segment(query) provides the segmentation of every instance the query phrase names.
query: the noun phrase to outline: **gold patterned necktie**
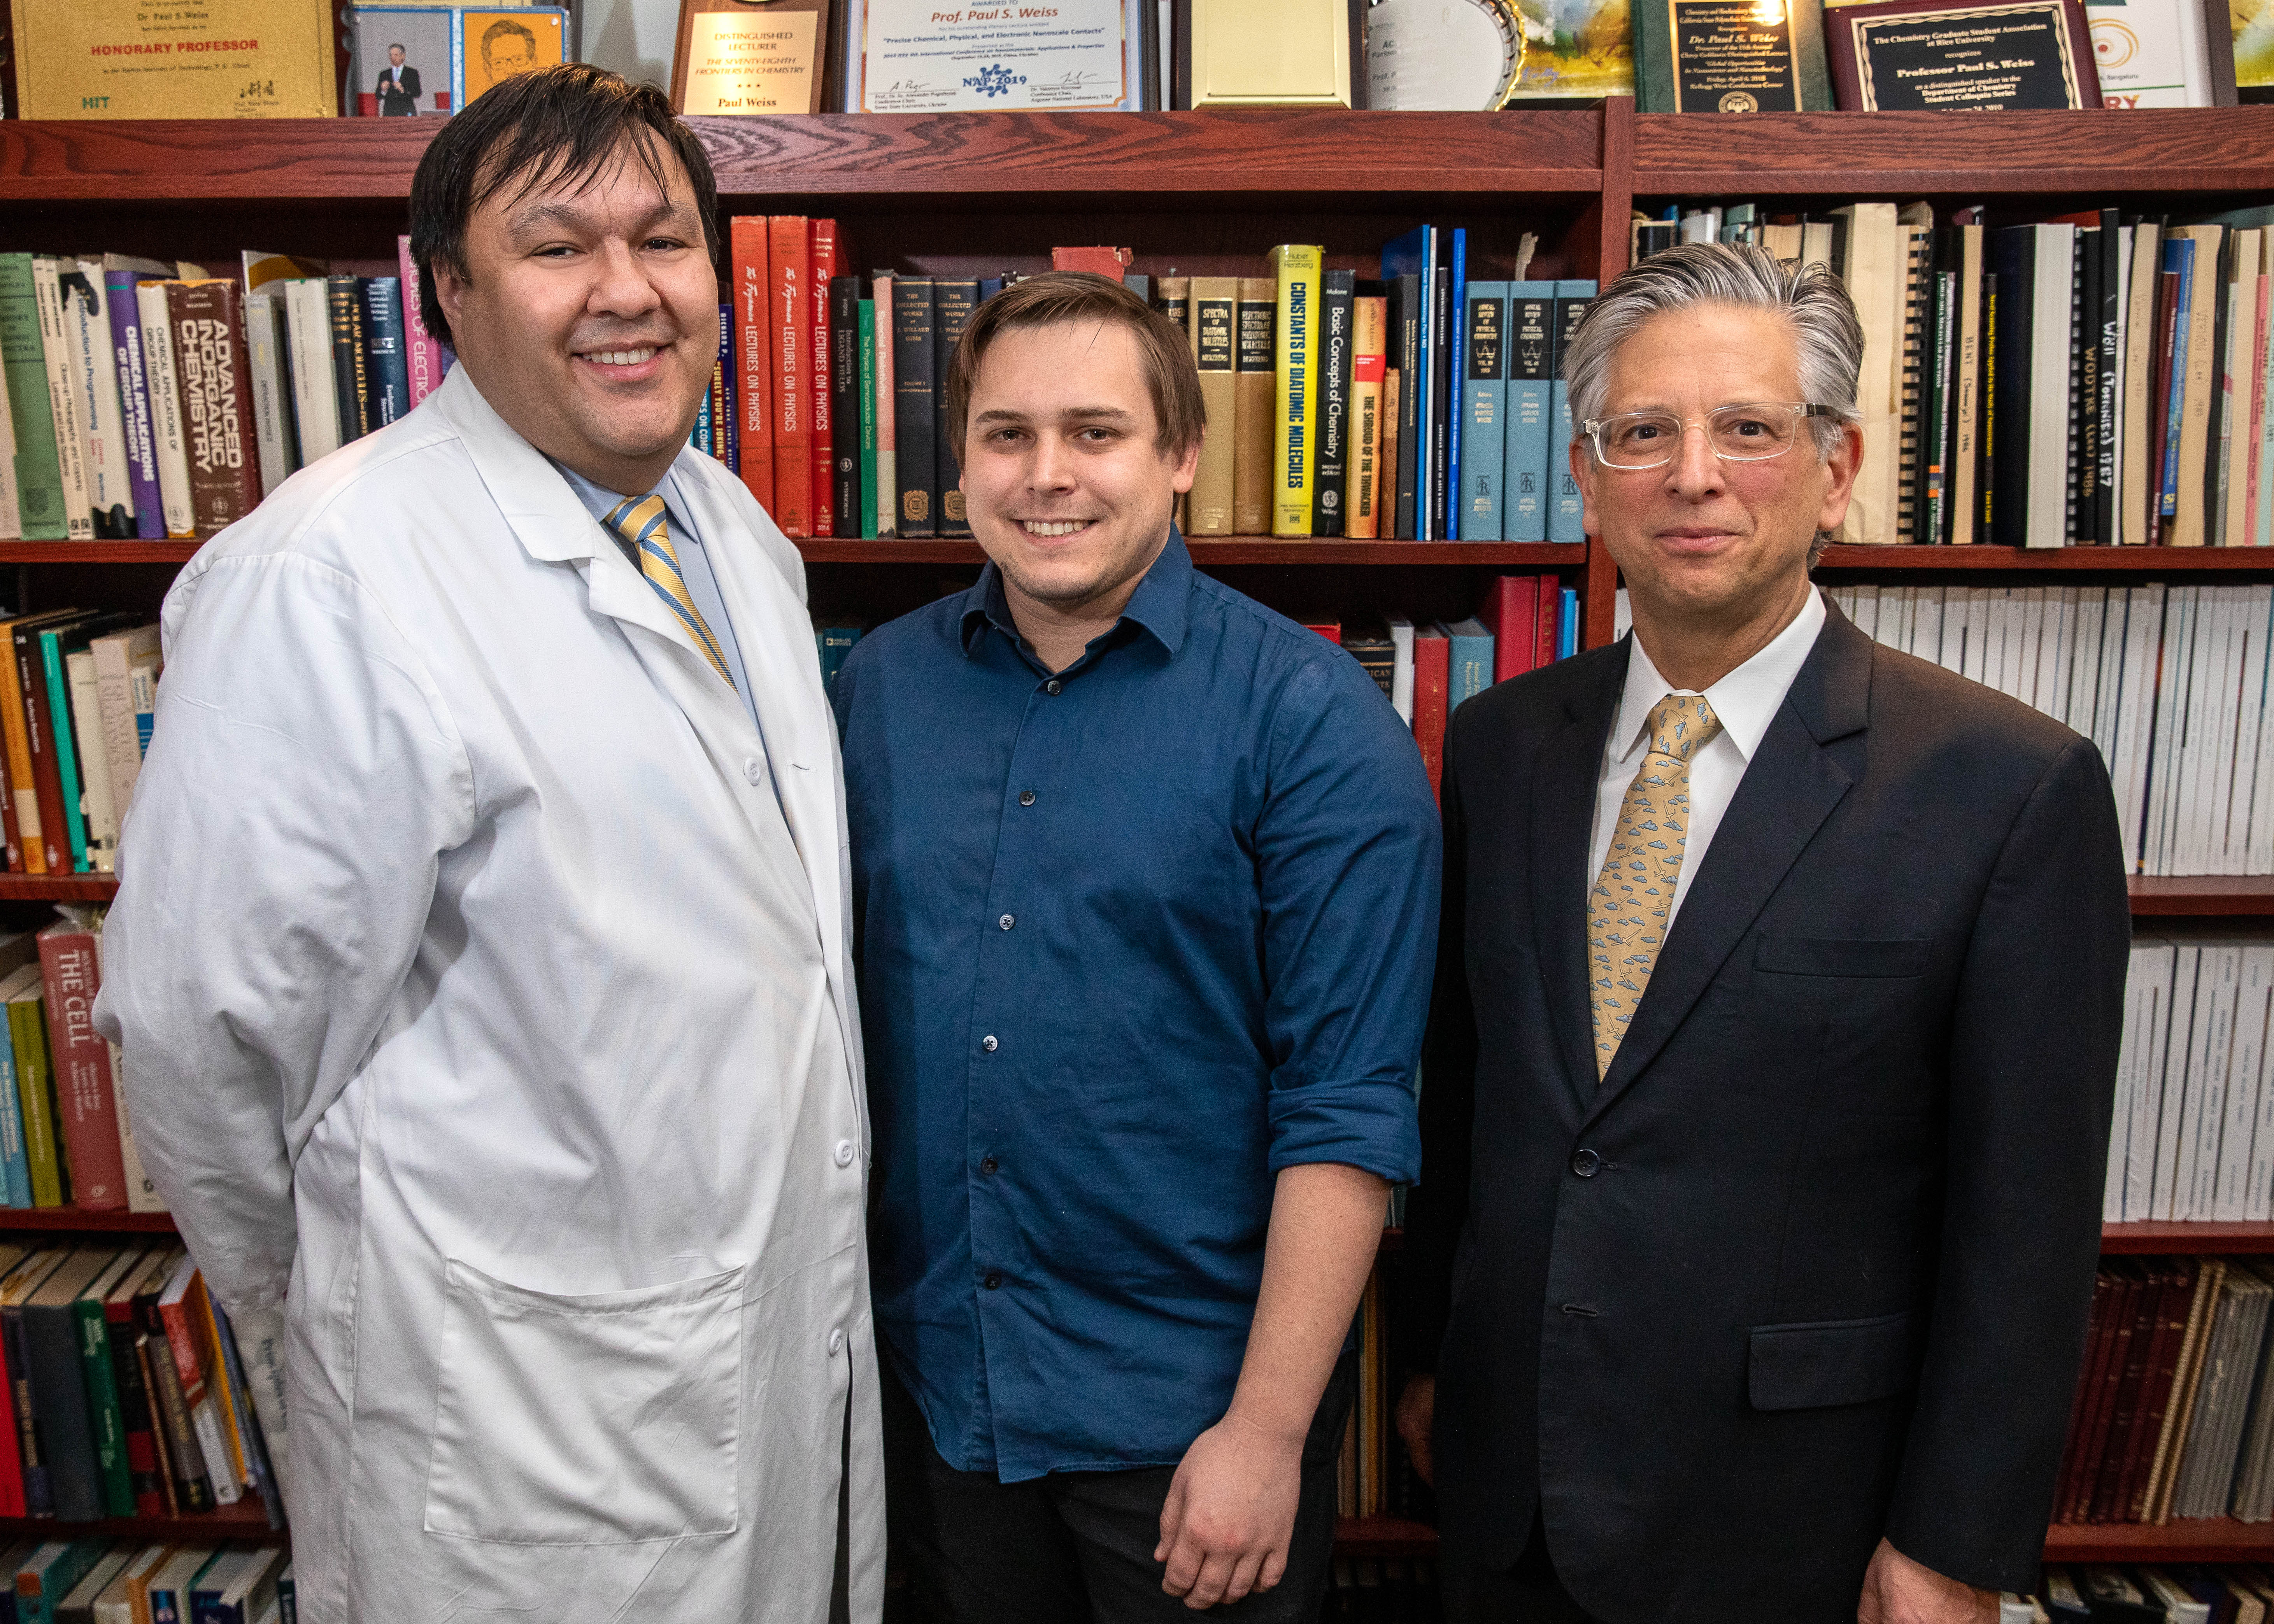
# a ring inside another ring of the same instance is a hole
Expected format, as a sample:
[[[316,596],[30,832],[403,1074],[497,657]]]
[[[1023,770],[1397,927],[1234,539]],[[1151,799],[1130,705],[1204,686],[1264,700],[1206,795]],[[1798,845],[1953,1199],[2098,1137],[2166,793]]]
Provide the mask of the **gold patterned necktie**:
[[[1721,724],[1702,695],[1667,695],[1647,714],[1650,745],[1621,805],[1616,827],[1588,904],[1590,994],[1599,1082],[1607,1073],[1649,982],[1665,936],[1684,855],[1690,821],[1690,764],[1696,755],[1721,729]]]
[[[670,608],[721,679],[734,686],[719,644],[691,598],[667,525],[663,497],[651,493],[644,498],[628,498],[609,512],[604,523],[632,546],[644,576]]]

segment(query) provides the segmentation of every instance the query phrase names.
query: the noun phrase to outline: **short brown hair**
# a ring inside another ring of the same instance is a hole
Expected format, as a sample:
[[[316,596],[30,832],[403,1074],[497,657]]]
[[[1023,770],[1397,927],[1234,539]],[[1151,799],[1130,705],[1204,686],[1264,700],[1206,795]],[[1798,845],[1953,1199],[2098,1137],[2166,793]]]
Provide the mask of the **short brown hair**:
[[[950,363],[944,387],[950,444],[960,464],[970,401],[983,357],[994,339],[1005,331],[1088,320],[1119,322],[1136,336],[1157,425],[1156,446],[1161,453],[1180,455],[1202,439],[1208,418],[1189,342],[1175,324],[1118,281],[1089,272],[1052,271],[1022,280],[981,304],[971,319]]]

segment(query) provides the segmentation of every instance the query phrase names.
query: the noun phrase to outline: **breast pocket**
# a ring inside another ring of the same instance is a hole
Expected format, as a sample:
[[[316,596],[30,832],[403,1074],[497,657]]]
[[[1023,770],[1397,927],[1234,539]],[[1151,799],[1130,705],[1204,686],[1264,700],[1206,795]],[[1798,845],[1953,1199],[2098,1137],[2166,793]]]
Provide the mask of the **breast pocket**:
[[[1816,938],[1785,937],[1765,935],[1757,939],[1754,965],[1758,971],[1819,977],[1912,978],[1927,973],[1931,944],[1924,940]]]
[[[438,1399],[425,1513],[426,1531],[506,1544],[610,1545],[731,1531],[738,1525],[737,1449],[742,1389],[742,1267],[694,1281],[614,1293],[560,1297],[514,1286],[453,1259],[448,1264]]]

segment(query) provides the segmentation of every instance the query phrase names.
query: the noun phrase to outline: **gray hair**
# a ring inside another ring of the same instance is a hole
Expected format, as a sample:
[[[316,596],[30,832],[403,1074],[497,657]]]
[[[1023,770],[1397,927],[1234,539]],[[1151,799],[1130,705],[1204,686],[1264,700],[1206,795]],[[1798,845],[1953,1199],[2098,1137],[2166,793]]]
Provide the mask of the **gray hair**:
[[[1562,361],[1574,422],[1604,417],[1611,368],[1618,350],[1642,326],[1658,315],[1705,304],[1774,311],[1786,320],[1796,342],[1799,388],[1805,402],[1835,410],[1840,417],[1809,420],[1819,453],[1828,454],[1838,442],[1845,425],[1860,421],[1856,402],[1865,339],[1856,310],[1840,278],[1822,264],[1802,265],[1778,259],[1762,247],[1748,244],[1686,244],[1653,255],[1619,275],[1588,310]]]

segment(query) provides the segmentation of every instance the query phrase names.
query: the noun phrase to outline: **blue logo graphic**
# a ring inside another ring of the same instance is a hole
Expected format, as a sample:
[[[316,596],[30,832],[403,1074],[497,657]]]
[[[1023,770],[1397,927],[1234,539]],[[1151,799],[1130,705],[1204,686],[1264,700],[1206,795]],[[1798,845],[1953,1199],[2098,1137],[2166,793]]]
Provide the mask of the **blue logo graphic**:
[[[963,88],[976,90],[982,96],[991,97],[1006,94],[1011,87],[1027,83],[1025,75],[1014,75],[998,63],[983,68],[976,77],[962,80]]]

